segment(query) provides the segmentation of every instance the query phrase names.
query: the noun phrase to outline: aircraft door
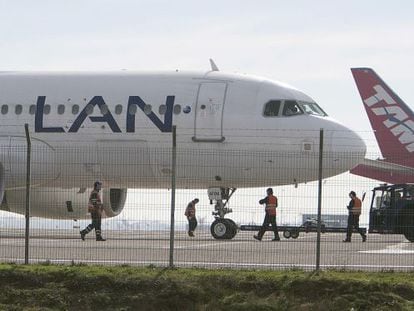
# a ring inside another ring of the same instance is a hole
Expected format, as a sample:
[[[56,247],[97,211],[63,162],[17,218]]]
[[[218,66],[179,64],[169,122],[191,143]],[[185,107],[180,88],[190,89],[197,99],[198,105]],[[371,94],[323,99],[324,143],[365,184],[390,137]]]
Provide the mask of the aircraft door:
[[[223,142],[224,140],[222,128],[223,124],[223,115],[225,99],[226,99],[227,84],[222,82],[206,82],[199,85],[195,115],[195,127],[193,141],[198,142]]]

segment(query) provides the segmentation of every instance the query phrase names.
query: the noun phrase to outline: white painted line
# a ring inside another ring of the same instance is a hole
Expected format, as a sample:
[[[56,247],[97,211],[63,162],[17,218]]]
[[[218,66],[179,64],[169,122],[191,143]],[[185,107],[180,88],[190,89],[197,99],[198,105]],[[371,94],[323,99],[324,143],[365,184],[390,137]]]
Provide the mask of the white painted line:
[[[359,253],[376,254],[414,254],[414,250],[392,250],[382,249],[384,250],[379,250],[363,251],[359,251]]]
[[[238,242],[223,242],[204,244],[189,245],[183,246],[175,246],[174,249],[190,249],[190,248],[194,249],[212,246],[216,246],[217,245],[221,246],[225,245],[226,246],[228,245],[243,244],[249,243],[249,241],[242,241]],[[167,246],[169,247],[162,247],[162,249],[168,249],[171,247]]]
[[[388,246],[387,245],[385,249],[376,250],[372,250],[358,251],[359,253],[376,254],[414,254],[414,250],[411,250],[403,249],[411,245],[411,242],[402,242],[400,243]]]

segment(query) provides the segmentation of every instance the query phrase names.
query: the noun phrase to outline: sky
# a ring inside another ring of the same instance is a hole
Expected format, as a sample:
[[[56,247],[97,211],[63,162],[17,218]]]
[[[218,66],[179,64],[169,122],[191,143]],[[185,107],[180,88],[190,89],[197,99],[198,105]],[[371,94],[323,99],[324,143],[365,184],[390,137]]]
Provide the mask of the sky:
[[[133,0],[41,0],[37,1],[19,0],[0,0],[0,70],[99,70],[210,70],[208,58],[213,58],[221,71],[245,73],[285,82],[301,90],[313,98],[329,115],[360,133],[365,139],[369,148],[376,148],[376,143],[350,71],[350,67],[372,67],[397,94],[413,109],[412,72],[414,68],[414,2],[407,0],[382,1],[364,0],[333,1],[315,0],[270,1],[220,0],[201,1]]]
[[[414,2],[407,0],[391,1],[327,1],[322,0],[310,1],[301,0],[289,1],[252,1],[238,0],[201,2],[197,1],[77,0],[66,1],[60,0],[18,1],[0,0],[0,70],[202,70],[209,70],[208,58],[213,58],[221,71],[251,74],[288,83],[305,92],[318,102],[328,114],[358,131],[371,131],[350,71],[351,67],[373,67],[409,106],[414,100],[414,95],[410,90],[412,80],[411,71],[414,67],[414,18]]]

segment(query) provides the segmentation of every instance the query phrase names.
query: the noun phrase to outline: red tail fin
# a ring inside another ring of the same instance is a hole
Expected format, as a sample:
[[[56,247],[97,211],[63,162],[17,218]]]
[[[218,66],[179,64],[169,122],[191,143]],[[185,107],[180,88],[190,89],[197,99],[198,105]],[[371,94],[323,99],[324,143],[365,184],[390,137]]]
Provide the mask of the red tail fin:
[[[383,156],[386,161],[410,167],[414,167],[414,115],[412,111],[382,80],[371,68],[352,68],[351,70],[353,75],[363,102],[372,127],[375,133],[377,141]]]

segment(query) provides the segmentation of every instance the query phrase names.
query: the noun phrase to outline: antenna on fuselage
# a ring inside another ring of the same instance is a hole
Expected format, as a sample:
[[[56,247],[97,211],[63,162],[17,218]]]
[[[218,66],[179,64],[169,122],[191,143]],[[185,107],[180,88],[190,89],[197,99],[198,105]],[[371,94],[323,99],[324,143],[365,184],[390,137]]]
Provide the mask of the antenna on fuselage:
[[[213,60],[213,59],[210,58],[209,60],[210,62],[212,72],[213,71],[219,71],[219,69]]]

